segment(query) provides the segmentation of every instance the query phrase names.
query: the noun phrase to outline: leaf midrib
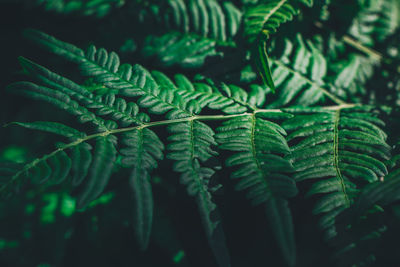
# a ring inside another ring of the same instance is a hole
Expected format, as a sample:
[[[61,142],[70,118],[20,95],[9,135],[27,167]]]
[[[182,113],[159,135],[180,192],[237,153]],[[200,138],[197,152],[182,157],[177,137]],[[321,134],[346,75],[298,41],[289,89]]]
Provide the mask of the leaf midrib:
[[[350,202],[348,194],[346,188],[345,182],[340,169],[339,164],[339,129],[340,113],[341,109],[339,109],[335,112],[334,127],[334,138],[333,147],[334,151],[333,158],[334,166],[337,174],[336,176],[339,180],[341,187],[342,192],[344,195],[346,204],[346,208],[350,206]]]

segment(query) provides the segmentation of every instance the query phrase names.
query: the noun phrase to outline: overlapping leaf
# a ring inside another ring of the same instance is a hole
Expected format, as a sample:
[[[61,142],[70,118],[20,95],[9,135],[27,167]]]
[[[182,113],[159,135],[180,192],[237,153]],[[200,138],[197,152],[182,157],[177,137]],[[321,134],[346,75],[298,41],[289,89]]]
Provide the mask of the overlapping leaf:
[[[152,225],[153,211],[153,201],[152,190],[150,180],[151,171],[156,168],[158,165],[157,161],[163,159],[163,154],[164,146],[163,144],[155,133],[149,129],[144,128],[131,131],[124,134],[121,138],[122,147],[119,152],[123,155],[122,160],[123,166],[132,168],[129,180],[131,190],[133,194],[134,223],[134,228],[139,245],[142,250],[146,249],[149,243]]]

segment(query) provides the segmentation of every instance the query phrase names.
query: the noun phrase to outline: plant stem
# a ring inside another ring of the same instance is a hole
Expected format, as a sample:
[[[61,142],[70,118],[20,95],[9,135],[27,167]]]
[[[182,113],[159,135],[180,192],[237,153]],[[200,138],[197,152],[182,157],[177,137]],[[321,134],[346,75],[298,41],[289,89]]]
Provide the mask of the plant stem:
[[[358,50],[363,52],[369,56],[369,57],[378,61],[380,61],[384,59],[382,54],[366,46],[365,46],[349,36],[345,35],[344,37],[343,35],[343,41],[347,44],[353,47]]]
[[[348,35],[344,35],[342,38],[343,42],[364,53],[368,55],[369,57],[378,61],[382,61],[388,64],[392,63],[390,59],[386,58],[379,52],[362,44]],[[324,25],[320,22],[318,21],[313,24],[318,28],[323,29]]]

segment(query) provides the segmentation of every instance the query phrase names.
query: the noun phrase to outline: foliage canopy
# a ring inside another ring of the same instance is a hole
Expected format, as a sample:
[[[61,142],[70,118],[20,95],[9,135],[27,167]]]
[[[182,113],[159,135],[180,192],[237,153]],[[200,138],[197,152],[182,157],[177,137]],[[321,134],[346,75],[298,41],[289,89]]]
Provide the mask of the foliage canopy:
[[[196,204],[203,230],[216,266],[249,266],[230,255],[230,238],[225,236],[229,218],[237,218],[242,210],[228,212],[226,206],[244,201],[244,195],[254,207],[258,217],[263,210],[272,240],[268,241],[279,254],[264,253],[273,266],[309,266],[314,263],[298,253],[301,235],[296,233],[301,217],[319,218],[316,224],[329,247],[325,264],[335,266],[397,266],[400,262],[388,262],[378,256],[389,246],[386,235],[398,232],[399,217],[394,216],[400,196],[400,178],[397,164],[399,136],[397,127],[400,83],[399,28],[400,6],[396,0],[321,1],[303,0],[244,0],[232,1],[210,0],[126,1],[104,0],[38,1],[26,3],[67,18],[79,19],[88,16],[102,27],[96,38],[104,43],[109,38],[119,41],[119,48],[106,49],[97,47],[87,40],[85,49],[70,43],[54,31],[56,37],[35,29],[25,29],[24,37],[52,54],[52,63],[64,60],[66,66],[48,67],[21,56],[18,60],[25,78],[7,85],[7,92],[46,103],[47,112],[59,111],[59,119],[47,120],[7,121],[5,132],[15,127],[42,132],[47,137],[39,152],[30,151],[31,156],[2,156],[0,164],[0,194],[6,199],[18,191],[45,194],[57,189],[60,193],[49,196],[74,204],[77,210],[89,212],[97,205],[117,201],[119,195],[129,194],[123,201],[133,213],[127,221],[134,233],[138,249],[145,250],[157,239],[151,235],[158,223],[171,224],[156,213],[162,199],[156,194],[163,188],[174,192],[182,187]],[[140,28],[131,33],[124,24],[128,20]],[[185,266],[180,253],[175,263]],[[139,63],[122,63],[127,58]]]

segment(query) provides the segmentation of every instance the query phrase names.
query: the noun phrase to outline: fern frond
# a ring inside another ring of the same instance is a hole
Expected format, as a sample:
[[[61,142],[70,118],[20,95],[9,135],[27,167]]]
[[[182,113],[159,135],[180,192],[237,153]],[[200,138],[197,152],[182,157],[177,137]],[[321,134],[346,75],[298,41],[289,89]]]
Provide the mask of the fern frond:
[[[83,87],[44,68],[28,60],[21,58],[21,63],[26,72],[42,83],[53,88],[49,88],[29,83],[17,83],[12,85],[28,95],[33,91],[39,91],[35,88],[43,88],[40,93],[49,95],[50,91],[53,95],[60,96],[65,103],[61,106],[59,101],[55,102],[55,98],[46,98],[42,99],[62,109],[67,109],[71,113],[79,116],[79,122],[93,122],[98,127],[98,122],[105,127],[96,129],[99,134],[93,153],[91,151],[91,145],[82,141],[86,138],[93,138],[93,135],[86,137],[86,135],[66,126],[46,122],[26,123],[15,123],[28,128],[48,131],[70,137],[75,137],[76,144],[66,146],[72,150],[70,159],[63,150],[48,157],[49,164],[56,167],[52,169],[47,166],[47,158],[40,163],[41,176],[48,178],[43,172],[49,173],[53,170],[54,175],[59,177],[60,182],[68,175],[71,165],[74,172],[72,183],[75,186],[85,183],[82,193],[78,196],[77,208],[84,208],[104,191],[110,177],[117,156],[116,143],[116,137],[109,134],[109,129],[114,129],[118,126],[123,127],[142,124],[149,121],[148,115],[139,112],[138,106],[134,103],[127,103],[123,98],[116,98],[114,94],[108,93],[102,96],[95,96]],[[158,165],[156,160],[162,159],[163,144],[151,130],[141,129],[127,134],[122,139],[122,144],[129,146],[119,151],[123,156],[122,162],[124,166],[132,168],[132,173],[130,177],[130,182],[134,197],[135,223],[136,235],[141,248],[145,249],[149,241],[153,210],[151,188],[149,181],[149,172]],[[141,132],[141,137],[134,138],[137,132]],[[110,118],[114,120],[107,122],[105,118]],[[60,169],[64,166],[68,166],[68,169]],[[101,172],[92,172],[92,168]],[[68,103],[73,102],[72,108]],[[102,137],[102,133],[108,133]],[[64,164],[68,158],[68,164]],[[63,159],[64,165],[60,164]],[[79,113],[84,110],[84,114]]]
[[[107,130],[108,128],[104,120],[95,116],[92,112],[88,111],[85,107],[81,106],[75,101],[71,99],[68,95],[50,88],[44,86],[40,86],[30,82],[18,82],[8,86],[8,89],[14,93],[29,97],[38,100],[44,101],[50,103],[58,108],[78,117],[81,123],[89,122],[93,124],[98,130]]]
[[[162,66],[179,65],[183,67],[199,67],[203,65],[206,57],[221,58],[225,52],[219,51],[224,47],[235,47],[236,45],[234,38],[238,31],[241,23],[242,12],[233,3],[225,1],[220,3],[216,0],[202,0],[198,1],[186,0],[170,0],[158,5],[154,5],[156,11],[154,16],[161,19],[159,19],[160,26],[168,28],[173,31],[157,37],[151,36],[146,38],[143,51],[145,56],[155,56]]]
[[[283,23],[292,20],[294,15],[299,14],[299,2],[311,6],[313,1],[303,0],[298,1],[296,0],[274,0],[269,2],[261,1],[255,5],[250,5],[247,9],[244,15],[244,36],[249,43],[253,43],[253,48],[256,52],[252,52],[254,58],[259,72],[265,84],[269,86],[274,93],[275,91],[275,86],[269,66],[266,41],[269,37],[271,33],[275,32],[282,22]]]
[[[73,163],[71,158],[64,150],[66,149],[61,147],[56,150],[40,158],[36,159],[29,163],[16,165],[12,168],[8,167],[3,169],[2,178],[5,178],[0,185],[0,192],[2,196],[9,196],[13,190],[18,189],[28,181],[32,184],[41,184],[45,182],[52,184],[58,184],[64,181],[71,172]],[[71,147],[81,143],[81,139],[77,139],[72,143]]]
[[[292,20],[294,16],[299,13],[299,4],[300,2],[309,6],[311,6],[313,1],[305,1],[289,0],[274,0],[272,1],[260,1],[255,5],[248,7],[244,15],[244,33],[249,42],[254,42],[258,37],[262,35],[268,38],[270,34],[275,32],[280,25],[281,24]]]
[[[175,32],[172,33],[168,33],[159,37],[149,36],[145,41],[144,48],[142,52],[145,57],[156,57],[160,65],[167,67],[177,65],[183,68],[195,68],[203,66],[207,58],[216,57],[216,56],[221,57],[223,53],[219,52],[218,53],[216,48],[217,44],[215,40],[204,37],[194,34],[183,34]]]
[[[185,33],[195,33],[201,36],[213,39],[219,43],[222,44],[227,41],[232,40],[238,31],[241,21],[241,11],[231,3],[226,1],[221,3],[216,0],[200,0],[196,1],[188,0],[168,0],[161,8],[162,10],[166,10],[166,12],[160,14],[164,25],[166,25],[170,28]]]
[[[25,72],[45,86],[40,86],[43,92],[51,92],[55,95],[59,95],[58,99],[63,100],[67,103],[71,103],[73,109],[67,109],[71,114],[80,115],[79,120],[84,123],[91,122],[97,125],[105,123],[104,119],[109,118],[123,127],[141,124],[148,121],[149,117],[143,113],[139,113],[139,108],[135,103],[131,102],[127,103],[123,98],[116,98],[114,94],[110,93],[100,96],[95,96],[84,87],[77,84],[35,63],[24,58],[20,58],[20,62]],[[45,98],[46,101],[57,106],[59,102],[54,102],[54,99]],[[13,87],[21,90],[25,86],[17,86],[17,83]],[[31,84],[26,87],[36,88],[38,85]],[[104,128],[99,129],[104,131]],[[24,90],[25,93],[29,91]],[[33,90],[31,90],[30,95]]]
[[[314,38],[313,42],[320,52],[324,54],[327,65],[327,75],[325,82],[333,85],[331,92],[346,101],[356,103],[361,102],[363,97],[367,94],[367,88],[368,82],[374,73],[375,68],[379,65],[378,55],[370,56],[372,55],[367,56],[360,52],[362,51],[356,52],[351,49],[354,48],[347,45],[347,41],[351,39],[347,36],[338,40],[334,34],[330,34],[328,38]]]
[[[182,75],[176,75],[176,85],[167,77],[159,72],[149,72],[138,64],[133,66],[126,64],[120,65],[120,61],[118,55],[113,52],[109,53],[104,49],[97,50],[94,46],[90,46],[86,54],[80,49],[70,44],[60,41],[55,38],[40,32],[32,30],[25,32],[29,37],[52,52],[74,62],[78,63],[84,75],[92,77],[97,82],[109,89],[108,92],[129,97],[139,97],[137,104],[141,107],[148,109],[149,113],[156,114],[166,114],[167,119],[188,117],[199,113],[202,108],[206,106],[212,109],[219,109],[228,114],[245,112],[247,109],[254,110],[263,104],[265,99],[262,87],[253,85],[249,94],[238,86],[221,84],[220,87],[208,82],[204,83],[192,83],[187,78]]]
[[[219,154],[211,147],[217,145],[214,139],[214,131],[207,125],[201,122],[191,120],[191,121],[174,124],[168,127],[168,131],[171,135],[167,138],[171,142],[168,146],[169,151],[167,158],[174,160],[174,171],[181,173],[180,182],[186,186],[189,195],[195,197],[204,228],[210,245],[217,260],[220,266],[230,266],[229,254],[225,244],[225,239],[216,205],[212,199],[212,189],[210,183],[210,178],[215,172],[212,168],[204,166],[204,163]]]
[[[60,41],[43,33],[30,30],[29,34],[41,44],[45,46],[55,53],[63,56],[79,64],[84,75],[93,77],[96,81],[111,89],[109,92],[119,94],[130,97],[143,96],[136,102],[140,106],[146,108],[153,114],[162,114],[166,113],[167,118],[171,118],[186,117],[199,112],[198,102],[194,101],[184,102],[177,93],[171,90],[164,90],[160,88],[149,72],[141,66],[137,65],[133,66],[125,64],[120,66],[120,61],[118,55],[112,51],[109,55],[105,49],[96,50],[95,46],[90,46],[86,54],[80,49],[74,46]]]
[[[153,213],[153,199],[150,178],[151,171],[158,166],[157,160],[158,161],[163,159],[163,155],[164,145],[153,131],[146,129],[138,129],[125,133],[121,138],[121,142],[125,146],[118,151],[123,155],[122,160],[122,166],[132,168],[131,174],[129,182],[131,190],[133,192],[134,202],[133,200],[135,219],[134,224],[134,228],[139,245],[142,250],[146,249],[148,245],[151,233]]]
[[[34,122],[32,123],[14,123],[14,124],[31,129],[44,131],[67,137],[71,142],[67,144],[61,143],[57,145],[57,149],[52,152],[30,162],[13,171],[8,173],[6,181],[1,185],[0,190],[1,194],[8,194],[10,188],[17,187],[27,180],[34,184],[41,184],[45,182],[52,184],[59,184],[63,182],[73,173],[72,186],[78,186],[84,181],[86,182],[78,198],[78,208],[85,208],[90,202],[98,197],[104,190],[109,180],[116,156],[116,140],[115,136],[109,135],[96,134],[89,136],[77,130],[62,124],[53,122]],[[91,151],[92,147],[87,141],[96,137],[96,143],[93,155]]]
[[[89,171],[93,158],[92,153],[91,154],[92,147],[90,144],[86,143],[81,143],[73,148],[71,153],[72,163],[72,172],[73,170],[72,185],[74,186],[78,186],[83,182]]]
[[[82,208],[86,208],[89,203],[97,198],[104,190],[107,185],[112,173],[113,168],[117,153],[116,146],[117,138],[112,135],[102,137],[98,137],[94,148],[93,157],[92,163],[84,187],[83,191],[78,198],[77,203],[78,209]]]
[[[335,88],[337,88],[336,92],[341,95],[344,99],[349,100],[353,100],[360,96],[362,96],[366,94],[365,84],[372,76],[374,72],[374,68],[377,63],[375,60],[372,60],[364,56],[356,54],[350,54],[349,58],[345,60],[337,62],[337,64],[332,64],[331,68],[336,75],[334,77],[334,84]]]
[[[0,196],[9,196],[27,184],[43,188],[50,186],[72,191],[76,198],[76,209],[86,209],[102,201],[101,194],[121,187],[120,182],[125,181],[129,196],[114,199],[133,212],[133,231],[140,250],[146,250],[153,239],[159,248],[168,252],[176,265],[186,265],[181,260],[183,254],[193,254],[171,235],[166,238],[163,234],[172,227],[165,215],[153,211],[157,201],[152,184],[168,189],[168,194],[176,194],[174,186],[156,175],[170,164],[176,178],[196,204],[209,245],[219,267],[231,267],[220,211],[215,191],[223,185],[214,183],[221,174],[229,174],[235,189],[264,210],[274,241],[267,247],[274,246],[282,253],[268,261],[283,259],[288,266],[296,266],[296,245],[290,199],[298,194],[297,181],[306,188],[304,196],[316,201],[310,211],[319,216],[318,226],[333,249],[324,251],[322,260],[332,253],[338,266],[366,266],[387,249],[376,251],[373,245],[386,229],[385,220],[392,215],[382,209],[400,202],[400,170],[387,170],[400,156],[391,157],[392,147],[386,143],[397,137],[389,135],[397,130],[396,109],[391,104],[396,103],[398,50],[396,46],[400,7],[398,0],[322,0],[298,17],[302,9],[313,5],[314,0],[131,0],[33,0],[31,6],[38,6],[62,15],[102,17],[124,5],[119,15],[94,25],[93,34],[105,44],[112,42],[122,53],[137,56],[144,65],[123,63],[117,53],[93,46],[83,49],[36,30],[26,30],[24,35],[46,50],[77,65],[81,73],[70,73],[74,80],[66,79],[64,71],[54,72],[21,56],[19,61],[27,80],[11,84],[7,89],[22,96],[45,102],[42,110],[51,109],[60,112],[70,121],[53,121],[10,122],[6,126],[20,126],[25,131],[36,130],[52,136],[53,148],[36,144],[20,147],[11,144],[21,138],[17,135],[0,152]],[[379,118],[376,108],[386,112],[389,127]],[[258,258],[233,264],[257,266]],[[305,256],[299,265],[311,265],[316,260]],[[122,31],[134,27],[135,41]],[[31,204],[36,190],[31,190],[25,195]],[[108,31],[106,37],[101,34],[108,28],[121,30],[118,34]],[[261,75],[263,85],[249,84]],[[154,25],[151,35],[147,35],[144,26]],[[165,69],[167,74],[152,69],[155,64]],[[360,104],[379,102],[379,108]],[[382,71],[375,73],[375,66],[382,62]],[[177,66],[183,74],[172,74]],[[230,216],[230,208],[221,214]],[[278,38],[269,39],[279,30]],[[317,34],[312,30],[316,27],[322,31]],[[375,88],[383,89],[379,96]],[[236,80],[243,88],[233,85]],[[366,82],[377,77],[371,85]],[[126,218],[117,221],[126,224]],[[35,135],[33,141],[42,139]]]
[[[362,189],[353,206],[340,218],[344,221],[353,221],[361,216],[370,209],[377,205],[383,207],[394,203],[400,199],[400,169],[396,168],[388,173],[382,180],[384,181],[377,181],[368,185]]]
[[[323,55],[315,48],[311,42],[307,42],[307,47],[300,35],[297,35],[296,41],[293,44],[290,40],[286,39],[283,51],[279,57],[271,57],[270,61],[271,65],[272,77],[276,87],[276,97],[268,107],[283,107],[291,105],[307,106],[323,102],[326,98],[340,105],[343,101],[334,95],[328,90],[324,80],[327,70],[327,63]]]
[[[42,121],[38,121],[34,122],[14,122],[7,125],[15,125],[29,129],[47,132],[55,134],[66,137],[72,140],[76,140],[76,139],[85,137],[86,135],[85,133],[81,132],[76,129],[72,128],[61,123],[55,122]]]
[[[266,212],[277,240],[280,248],[288,264],[292,266],[295,261],[295,245],[292,218],[288,203],[286,199],[297,194],[297,189],[294,181],[288,175],[293,168],[290,162],[285,159],[283,155],[290,154],[290,150],[283,135],[287,134],[279,125],[265,119],[272,119],[287,118],[287,114],[281,113],[258,113],[259,116],[254,115],[243,116],[226,121],[221,127],[217,128],[217,133],[216,137],[219,144],[220,149],[232,151],[234,154],[227,159],[225,165],[238,168],[232,173],[231,178],[240,180],[236,186],[237,190],[247,190],[247,197],[251,199],[254,205],[261,204],[265,205]]]
[[[318,214],[323,213],[320,223],[320,227],[327,230],[326,235],[328,239],[335,236],[334,224],[337,214],[352,205],[355,197],[363,185],[377,181],[381,177],[387,174],[386,166],[382,161],[390,157],[390,147],[385,143],[386,135],[377,125],[384,125],[381,121],[372,114],[355,108],[333,110],[328,112],[316,109],[305,109],[300,109],[295,117],[286,121],[282,125],[289,133],[287,140],[291,144],[292,152],[290,157],[296,170],[294,177],[297,182],[311,179],[315,180],[307,195],[324,194],[314,207],[313,213]]]
[[[72,102],[74,107],[67,110],[73,114],[82,109],[87,113],[85,117],[102,123],[105,128],[96,127],[97,134],[88,136],[81,140],[96,138],[116,138],[112,133],[121,131],[119,127],[131,126],[132,130],[123,135],[121,142],[127,148],[118,149],[122,156],[122,166],[132,168],[130,182],[134,197],[135,223],[135,231],[140,246],[143,250],[148,246],[152,224],[153,202],[149,179],[151,170],[157,166],[157,161],[162,158],[163,145],[156,135],[145,127],[149,119],[147,115],[139,112],[138,106],[147,108],[150,114],[164,115],[168,120],[177,122],[168,128],[174,141],[169,147],[169,158],[176,160],[175,170],[182,173],[181,181],[187,185],[189,194],[196,196],[199,208],[210,244],[221,266],[229,266],[229,256],[226,248],[222,246],[224,237],[219,220],[214,218],[217,209],[211,198],[212,188],[208,188],[209,179],[215,170],[200,166],[216,153],[210,147],[216,144],[212,137],[213,131],[206,125],[188,118],[195,118],[202,108],[206,107],[230,114],[238,114],[250,110],[254,111],[264,103],[263,88],[254,85],[250,94],[235,85],[215,84],[208,80],[192,83],[184,75],[177,75],[174,82],[162,73],[155,71],[151,73],[140,66],[132,66],[119,67],[119,57],[114,53],[109,54],[103,49],[97,50],[91,46],[86,55],[77,48],[40,34],[54,50],[80,64],[83,71],[101,85],[109,89],[96,96],[84,87],[77,84],[25,59],[20,59],[25,71],[45,86],[29,83],[12,85],[28,92],[35,91],[36,87],[45,88],[46,92],[50,91],[56,95],[60,94],[60,101],[54,104],[55,99],[43,99],[65,110],[60,104],[61,100],[67,103]],[[83,208],[103,191],[111,175],[110,162],[102,162],[104,175],[95,180],[98,175],[91,174],[91,168],[98,165],[104,149],[112,163],[116,159],[116,147],[105,141],[96,146],[91,154],[91,146],[85,142],[76,141],[72,150],[72,167],[77,173],[89,176],[74,175],[73,184],[78,185],[84,182],[86,186],[78,201],[78,207]],[[124,99],[116,97],[115,94],[138,97],[137,104],[127,103]],[[193,151],[193,157],[181,158],[189,151]],[[121,128],[124,132],[129,128]],[[73,145],[65,145],[71,149]],[[187,136],[186,129],[191,133]],[[131,125],[137,125],[134,130]],[[108,117],[114,121],[107,121]],[[196,188],[192,185],[201,186]]]
[[[377,1],[365,1],[363,8],[354,20],[349,30],[349,34],[355,38],[364,45],[373,46],[376,39],[379,43],[395,32],[399,25],[399,9],[395,0],[379,0]]]
[[[337,237],[333,240],[333,244],[337,247],[341,248],[335,255],[341,264],[356,263],[359,261],[365,261],[366,255],[371,262],[375,261],[374,253],[378,245],[377,240],[385,232],[387,227],[384,224],[383,215],[384,209],[395,203],[400,199],[399,195],[400,191],[400,181],[399,177],[400,171],[397,165],[389,174],[377,181],[367,185],[361,189],[351,208],[346,210],[338,216],[336,224],[338,233]],[[359,255],[365,257],[361,259]]]

